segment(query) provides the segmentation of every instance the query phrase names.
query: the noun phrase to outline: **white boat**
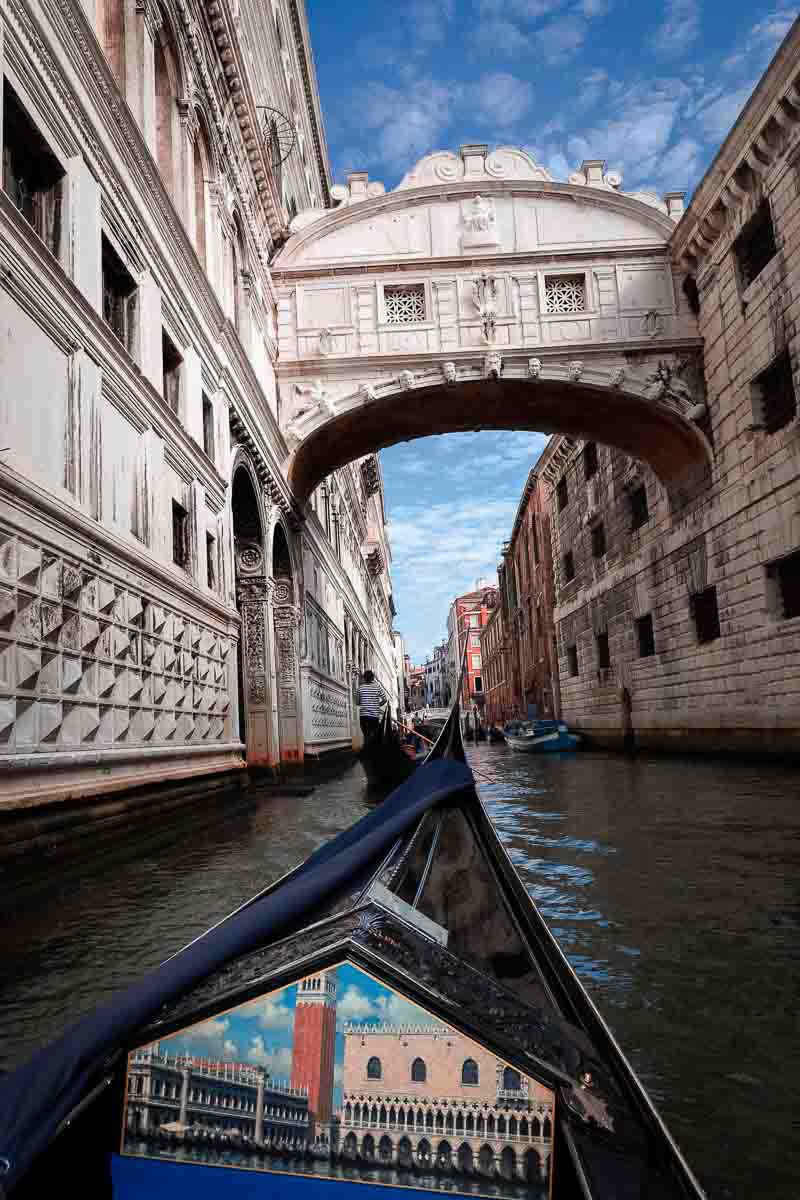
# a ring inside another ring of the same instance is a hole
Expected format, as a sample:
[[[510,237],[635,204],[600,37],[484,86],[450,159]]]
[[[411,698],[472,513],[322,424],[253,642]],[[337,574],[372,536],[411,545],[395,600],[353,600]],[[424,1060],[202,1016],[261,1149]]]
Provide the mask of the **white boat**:
[[[505,741],[512,749],[524,752],[546,752],[573,751],[578,748],[582,740],[579,734],[572,733],[564,723],[553,720],[537,720],[529,723],[518,722],[512,723],[504,730]]]

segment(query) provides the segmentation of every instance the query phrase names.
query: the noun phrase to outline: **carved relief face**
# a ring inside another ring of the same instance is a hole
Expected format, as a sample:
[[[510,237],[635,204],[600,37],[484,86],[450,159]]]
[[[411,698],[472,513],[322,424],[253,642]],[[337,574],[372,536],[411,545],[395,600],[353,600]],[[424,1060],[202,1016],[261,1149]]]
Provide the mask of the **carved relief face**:
[[[454,362],[447,362],[443,364],[443,373],[446,384],[456,383],[456,366]]]
[[[530,378],[537,379],[539,378],[541,372],[542,362],[537,358],[530,358],[528,361],[528,374]]]
[[[400,385],[403,390],[407,390],[413,387],[414,383],[414,376],[412,372],[408,370],[400,372],[399,381]]]

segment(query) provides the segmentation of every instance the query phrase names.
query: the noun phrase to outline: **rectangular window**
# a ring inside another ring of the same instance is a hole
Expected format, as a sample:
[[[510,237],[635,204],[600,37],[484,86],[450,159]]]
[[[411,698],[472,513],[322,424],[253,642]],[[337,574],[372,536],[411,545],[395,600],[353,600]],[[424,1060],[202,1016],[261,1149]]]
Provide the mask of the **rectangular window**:
[[[746,289],[757,277],[776,254],[777,250],[769,202],[765,199],[738,235],[733,244],[734,253],[738,268],[741,288]]]
[[[789,352],[786,348],[775,360],[751,382],[751,399],[754,424],[769,433],[773,433],[789,424],[795,418],[797,406]]]
[[[469,623],[470,627],[475,628],[479,627],[479,614],[471,614],[469,617]]]
[[[586,309],[585,275],[545,276],[545,312],[556,314],[583,313]]]
[[[649,657],[655,655],[655,648],[653,628],[652,614],[647,614],[635,620],[637,634],[639,651],[639,657]]]
[[[472,655],[472,667],[475,671],[475,669],[480,670],[482,666],[482,658],[480,654]]]
[[[574,644],[567,646],[567,651],[568,671],[569,675],[575,677],[579,675],[577,648],[576,644]]]
[[[217,591],[217,557],[216,540],[213,535],[206,533],[206,540],[207,581],[209,589]]]
[[[3,80],[2,185],[12,203],[57,258],[61,249],[62,229],[62,212],[65,171],[26,112],[8,81]]]
[[[534,563],[538,564],[540,560],[540,556],[538,540],[538,532],[536,519],[532,517],[531,526],[531,541]]]
[[[610,660],[608,636],[607,631],[596,635],[597,666],[599,670],[606,670],[610,668]]]
[[[182,568],[187,569],[189,562],[188,511],[173,499],[172,507],[173,562]]]
[[[480,646],[480,635],[474,634],[470,634],[470,646],[477,648]]]
[[[591,530],[592,548],[593,557],[597,559],[604,557],[607,549],[606,538],[604,524],[601,522],[594,525]]]
[[[176,416],[179,412],[180,396],[180,381],[183,359],[174,343],[165,330],[162,330],[163,382],[163,398]]]
[[[570,582],[575,576],[575,569],[573,551],[568,551],[563,556],[563,570],[565,581]]]
[[[101,245],[101,262],[103,318],[129,354],[134,357],[138,294],[138,288],[135,280],[106,236],[102,234]]]
[[[567,507],[569,500],[567,478],[565,474],[559,481],[556,490],[557,507],[559,512],[563,511]]]
[[[720,626],[716,590],[715,586],[711,586],[698,593],[692,594],[690,598],[690,610],[695,624],[698,642],[705,643],[715,640],[720,636]]]
[[[628,500],[631,523],[631,531],[639,530],[649,519],[649,512],[646,487],[643,483],[628,492]]]
[[[482,682],[482,678],[480,676],[476,676],[474,680],[474,691],[479,692],[483,690]]]
[[[384,300],[387,324],[404,324],[422,322],[426,320],[425,290],[424,283],[417,284],[384,286]]]
[[[771,606],[774,614],[779,619],[789,619],[800,615],[800,550],[767,566],[767,575],[773,586],[773,602]]]
[[[202,402],[203,408],[203,438],[204,452],[213,463],[215,458],[214,451],[214,414],[212,402],[204,393]]]
[[[597,445],[593,442],[587,442],[583,452],[584,476],[587,481],[597,473],[598,467],[598,462]]]

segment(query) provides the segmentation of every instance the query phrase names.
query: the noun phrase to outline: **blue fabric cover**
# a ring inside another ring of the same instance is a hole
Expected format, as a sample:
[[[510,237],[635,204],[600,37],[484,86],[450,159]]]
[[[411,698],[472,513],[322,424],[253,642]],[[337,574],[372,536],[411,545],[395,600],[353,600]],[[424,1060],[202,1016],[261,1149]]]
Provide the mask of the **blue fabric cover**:
[[[415,824],[425,811],[474,783],[467,765],[445,758],[426,762],[374,810],[315,853],[272,892],[231,917],[101,1007],[71,1026],[61,1037],[35,1054],[29,1062],[0,1079],[0,1154],[11,1164],[2,1182],[9,1191],[48,1144],[61,1120],[77,1105],[110,1056],[133,1037],[135,1031],[154,1019],[165,1004],[183,995],[224,964],[259,947],[277,940],[283,932],[311,913],[373,861],[386,853],[399,835]]]
[[[332,1188],[354,1191],[353,1200],[387,1200],[386,1186],[345,1180],[313,1178],[279,1173],[246,1171],[233,1168],[158,1161],[116,1155],[112,1155],[112,1174],[115,1200],[191,1200],[266,1200],[331,1200],[342,1195],[342,1191],[332,1192]],[[415,1187],[416,1196],[442,1200],[442,1193]]]

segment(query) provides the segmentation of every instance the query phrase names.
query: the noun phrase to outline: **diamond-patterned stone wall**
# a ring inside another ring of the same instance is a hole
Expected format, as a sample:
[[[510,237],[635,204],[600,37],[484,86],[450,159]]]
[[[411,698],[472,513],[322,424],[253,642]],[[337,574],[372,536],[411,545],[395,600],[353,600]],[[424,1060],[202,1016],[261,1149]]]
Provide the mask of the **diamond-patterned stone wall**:
[[[22,752],[230,742],[231,738],[231,701],[228,685],[228,663],[233,643],[215,630],[153,600],[139,588],[133,588],[91,565],[52,551],[0,526],[0,754]]]

